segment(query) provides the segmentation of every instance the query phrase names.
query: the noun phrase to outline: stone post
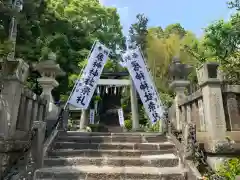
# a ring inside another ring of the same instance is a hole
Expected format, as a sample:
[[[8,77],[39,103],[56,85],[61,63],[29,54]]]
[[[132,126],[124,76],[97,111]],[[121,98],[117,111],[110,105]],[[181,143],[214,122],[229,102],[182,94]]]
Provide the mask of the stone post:
[[[86,129],[84,128],[87,126],[88,122],[88,116],[87,112],[88,114],[87,110],[82,110],[80,121],[80,130]]]
[[[16,132],[16,127],[18,115],[19,108],[21,99],[21,95],[24,90],[24,86],[23,84],[26,80],[28,76],[28,69],[29,67],[27,63],[26,63],[21,59],[17,59],[15,60],[7,60],[7,62],[0,61],[1,65],[5,64],[5,68],[6,68],[2,75],[3,77],[3,86],[1,90],[1,100],[0,107],[1,111],[0,118],[0,136],[4,139],[12,139]]]
[[[65,74],[59,66],[59,64],[56,64],[56,55],[53,53],[49,53],[48,58],[48,60],[42,61],[35,65],[35,69],[40,72],[40,73],[42,77],[37,79],[39,83],[43,89],[41,96],[43,99],[47,100],[47,110],[46,119],[49,120],[53,120],[55,121],[57,117],[59,112],[59,108],[54,104],[54,101],[51,92],[55,87],[59,86],[59,83],[55,80],[56,76],[61,76],[65,75]]]
[[[32,156],[35,163],[35,168],[37,169],[42,167],[43,166],[43,162],[44,158],[43,155],[43,151],[44,141],[45,137],[46,123],[41,121],[35,121],[33,125],[33,129],[37,130],[36,131],[36,135],[34,139],[33,140],[32,148],[31,149]]]
[[[206,145],[206,150],[212,152],[216,152],[219,150],[220,146],[222,147],[226,145],[227,141],[226,140],[226,126],[224,109],[221,88],[221,82],[219,77],[218,68],[218,64],[216,63],[207,63],[198,69],[197,74],[198,78],[198,82],[202,89],[203,99],[204,116],[206,124],[206,130],[208,134]]]
[[[131,103],[132,119],[132,130],[138,130],[139,128],[139,123],[138,108],[137,96],[137,92],[133,81],[134,80],[130,79],[131,84],[130,85],[130,93]]]
[[[18,113],[21,100],[21,95],[24,89],[24,85],[23,84],[26,80],[28,76],[28,70],[29,66],[21,59],[8,59],[5,61],[1,58],[0,61],[2,68],[1,74],[2,78],[2,82],[0,104],[0,180],[6,171],[10,167],[11,163],[18,158],[19,153],[11,154],[11,152],[16,151],[22,151],[22,148],[25,143],[27,144],[28,138],[24,138],[27,133],[28,132],[18,131],[16,128],[18,117]]]
[[[62,127],[59,128],[62,128],[63,130],[67,130],[68,129],[68,125],[69,113],[69,109],[68,108],[64,109],[66,110],[62,109],[63,113],[62,111],[63,115],[62,113]]]

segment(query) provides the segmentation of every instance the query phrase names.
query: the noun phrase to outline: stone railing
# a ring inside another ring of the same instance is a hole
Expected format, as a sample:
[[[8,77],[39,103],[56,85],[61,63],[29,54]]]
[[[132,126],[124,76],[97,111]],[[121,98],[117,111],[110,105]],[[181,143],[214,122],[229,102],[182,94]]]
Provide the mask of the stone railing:
[[[197,71],[199,89],[191,94],[186,95],[186,87],[191,83],[186,79],[181,79],[181,77],[173,80],[170,86],[174,89],[176,95],[172,106],[169,110],[169,119],[171,126],[170,130],[180,141],[184,147],[186,157],[193,152],[196,143],[201,146],[203,151],[207,155],[206,160],[211,167],[211,168],[215,170],[219,164],[225,159],[226,154],[231,155],[236,154],[240,149],[238,143],[240,139],[240,110],[239,106],[240,102],[240,85],[228,85],[223,79],[218,70],[218,64],[214,63],[208,63],[200,67]]]
[[[1,79],[3,86],[0,93],[0,180],[4,177],[7,179],[28,179],[28,176],[32,176],[35,169],[43,167],[43,158],[46,152],[46,147],[47,139],[57,127],[59,124],[63,127],[58,117],[60,111],[60,107],[55,106],[51,92],[54,87],[58,86],[58,83],[55,79],[56,76],[63,73],[59,65],[55,63],[56,57],[53,53],[49,55],[49,60],[38,63],[35,68],[41,73],[42,77],[37,79],[43,88],[42,96],[38,96],[25,87],[25,82],[28,76],[28,70],[29,66],[23,60],[19,59],[8,62],[8,66],[13,66],[7,74]],[[47,72],[51,76],[45,76]],[[46,129],[48,130],[46,134]]]
[[[240,85],[230,85],[226,83],[225,82],[222,86],[223,102],[225,114],[226,124],[227,131],[235,132],[236,131],[240,131],[240,121],[239,123],[240,117]],[[235,139],[234,135],[233,134],[232,138]],[[238,140],[237,138],[236,140]]]
[[[182,130],[184,125],[185,124],[190,122],[196,125],[197,140],[204,142],[204,138],[206,137],[206,133],[207,131],[203,105],[203,98],[202,89],[200,89],[195,92],[185,97],[182,101],[178,103],[179,114],[178,115],[180,119],[180,130]],[[221,88],[223,106],[224,110],[225,120],[226,126],[225,133],[228,138],[235,141],[239,141],[240,129],[240,120],[239,122],[240,116],[239,106],[240,100],[240,85],[229,85],[224,83]],[[176,114],[172,114],[177,111],[173,108],[177,108],[174,103],[170,109],[171,119],[176,119]],[[175,128],[177,126],[176,121],[171,121]]]
[[[17,114],[16,118],[12,117],[9,122],[8,127],[9,132],[4,135],[6,136],[1,136],[0,142],[1,144],[0,149],[1,169],[0,173],[2,177],[6,175],[10,176],[12,173],[16,173],[13,168],[17,169],[18,174],[20,170],[20,166],[25,166],[22,168],[25,168],[27,158],[31,150],[34,163],[39,164],[41,153],[43,146],[44,137],[45,133],[45,124],[44,120],[46,113],[46,101],[41,98],[28,89],[27,89],[22,86],[22,88],[18,89],[20,97],[18,99],[19,101],[14,102],[18,107],[16,112],[11,111],[12,115]],[[4,106],[4,100],[3,102],[1,110],[3,116],[6,112]],[[24,159],[26,161],[23,163]]]
[[[37,121],[45,121],[47,101],[33,93],[32,91],[26,88],[25,87],[21,95],[19,108],[16,125],[16,130],[20,132],[28,132],[31,127],[32,127],[34,122]]]

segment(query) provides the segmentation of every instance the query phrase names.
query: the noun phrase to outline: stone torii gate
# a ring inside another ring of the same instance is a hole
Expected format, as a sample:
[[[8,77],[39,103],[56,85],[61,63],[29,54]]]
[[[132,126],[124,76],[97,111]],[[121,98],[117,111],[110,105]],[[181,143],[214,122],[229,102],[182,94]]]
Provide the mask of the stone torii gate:
[[[113,86],[117,87],[126,86],[130,86],[130,95],[131,103],[132,121],[132,129],[134,130],[138,130],[139,128],[139,122],[138,109],[137,96],[137,92],[134,84],[131,78],[129,79],[100,79],[98,82],[98,86]],[[87,110],[82,110],[82,112],[80,120],[80,129],[84,129],[88,123]]]

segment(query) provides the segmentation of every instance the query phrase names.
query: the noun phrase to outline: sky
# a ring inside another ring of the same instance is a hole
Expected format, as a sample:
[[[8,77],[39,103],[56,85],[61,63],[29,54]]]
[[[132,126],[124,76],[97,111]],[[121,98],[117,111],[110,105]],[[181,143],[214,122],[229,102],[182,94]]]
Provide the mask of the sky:
[[[228,9],[226,4],[227,0],[99,0],[103,5],[112,7],[116,7],[120,16],[124,34],[127,35],[130,25],[136,21],[136,15],[139,13],[144,13],[148,17],[149,21],[149,27],[154,26],[160,26],[163,28],[170,24],[176,23],[180,23],[185,29],[193,32],[199,37],[203,34],[204,30],[203,29],[216,20],[223,19],[228,20],[233,11]]]

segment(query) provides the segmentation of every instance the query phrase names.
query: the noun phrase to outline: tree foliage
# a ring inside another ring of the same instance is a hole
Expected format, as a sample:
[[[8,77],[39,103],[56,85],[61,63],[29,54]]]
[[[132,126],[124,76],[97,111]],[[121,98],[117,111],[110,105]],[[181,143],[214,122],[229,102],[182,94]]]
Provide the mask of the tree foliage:
[[[31,63],[41,60],[46,60],[47,55],[50,51],[54,51],[57,55],[57,61],[65,72],[67,72],[65,77],[59,78],[60,86],[54,90],[54,96],[58,99],[60,94],[64,94],[69,93],[71,84],[69,84],[68,78],[73,74],[80,73],[79,63],[85,60],[94,41],[97,40],[101,41],[114,51],[117,47],[124,48],[125,39],[122,33],[122,29],[119,16],[115,8],[108,8],[103,6],[96,0],[71,0],[67,1],[63,0],[51,0],[47,1],[33,0],[25,0],[23,6],[22,12],[18,13],[8,4],[10,0],[5,0],[0,2],[0,38],[1,42],[5,41],[8,37],[10,19],[14,16],[18,19],[18,28],[16,52],[16,57],[20,57]]]
[[[233,0],[228,2],[229,8],[235,9],[239,11],[240,9],[240,0]]]
[[[145,53],[146,43],[146,39],[148,32],[147,28],[148,24],[148,18],[143,14],[139,14],[136,16],[137,20],[136,23],[133,23],[130,28],[129,30],[130,42],[131,45],[135,45],[139,46]]]
[[[180,23],[174,23],[176,24],[171,24],[166,27],[164,31],[166,37],[167,35],[167,37],[172,34],[176,34],[179,35],[180,39],[181,38],[185,35],[186,31],[185,30],[181,25]]]
[[[235,180],[237,175],[240,175],[240,159],[238,158],[235,158],[226,160],[225,161],[220,167],[217,173],[220,176],[225,178],[223,179],[230,180]]]
[[[171,97],[173,96],[173,92],[169,87],[169,67],[171,63],[174,56],[178,56],[183,63],[186,63],[191,65],[196,66],[197,62],[196,58],[191,55],[187,50],[185,46],[187,45],[193,49],[199,49],[199,44],[198,40],[194,34],[190,32],[185,30],[180,24],[172,24],[163,29],[160,27],[153,27],[148,29],[148,34],[146,39],[147,43],[147,49],[146,47],[147,57],[147,61],[148,65],[151,70],[156,86],[160,93],[161,98],[164,104],[168,107],[171,103]]]
[[[46,60],[47,55],[50,51],[54,51],[57,55],[57,61],[66,73],[66,76],[57,78],[61,85],[54,90],[54,95],[57,100],[60,95],[68,95],[80,71],[87,62],[86,58],[94,41],[98,39],[113,50],[114,57],[111,57],[112,61],[108,61],[103,71],[120,71],[124,70],[118,64],[118,59],[115,53],[118,48],[125,49],[125,38],[122,33],[122,28],[120,24],[120,19],[116,9],[102,6],[98,0],[50,0],[46,1],[38,0],[24,0],[23,9],[19,14],[12,6],[13,0],[2,0],[0,3],[0,55],[5,57],[10,48],[8,40],[9,34],[10,21],[12,17],[18,18],[18,29],[16,49],[16,57],[20,57],[31,64],[39,61]],[[199,39],[191,32],[183,28],[180,23],[171,24],[164,28],[159,26],[148,28],[148,18],[143,14],[136,15],[136,22],[132,24],[129,30],[130,43],[140,46],[146,57],[148,65],[152,72],[153,78],[165,104],[169,107],[173,94],[169,87],[169,78],[168,69],[173,57],[178,55],[182,62],[189,64],[196,67],[207,61],[216,61],[220,63],[223,70],[232,81],[239,81],[240,77],[239,45],[240,33],[240,0],[234,0],[228,3],[230,8],[233,8],[238,12],[227,21],[220,20],[206,27],[204,37]],[[40,92],[36,79],[40,75],[32,70],[28,83],[36,92]],[[193,71],[191,78],[195,81],[196,77]]]
[[[236,82],[236,81],[239,82],[240,74],[239,50],[240,40],[239,42],[240,34],[240,17],[238,13],[231,17],[229,21],[225,22],[226,21],[220,20],[218,21],[206,28],[206,33],[203,42],[204,47],[210,51],[212,53],[207,56],[208,60],[213,60],[219,62],[221,65],[221,67],[225,73],[226,77],[228,77],[228,80]]]

